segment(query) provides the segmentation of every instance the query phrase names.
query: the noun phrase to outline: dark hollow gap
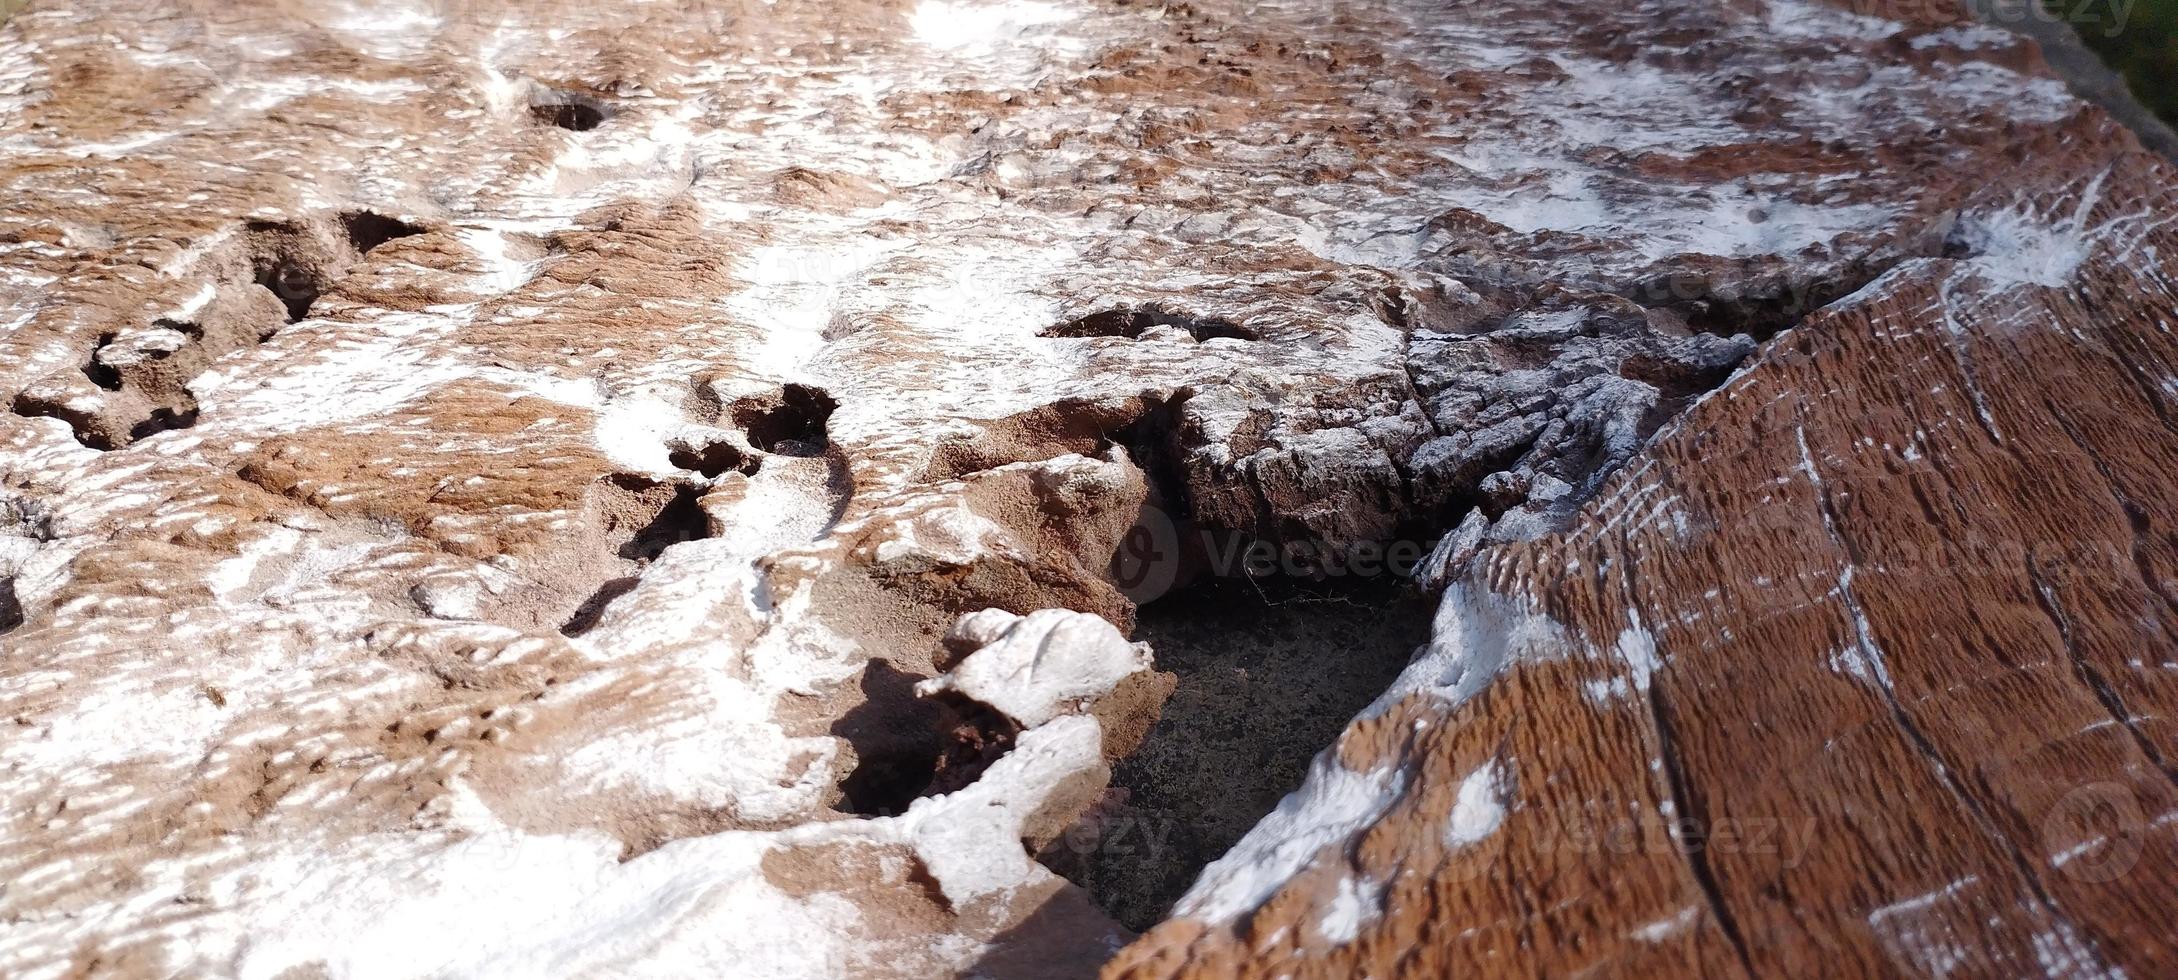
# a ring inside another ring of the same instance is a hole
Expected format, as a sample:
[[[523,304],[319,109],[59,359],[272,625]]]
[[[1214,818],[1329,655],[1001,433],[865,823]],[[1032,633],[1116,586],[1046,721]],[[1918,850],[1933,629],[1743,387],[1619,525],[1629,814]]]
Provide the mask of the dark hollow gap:
[[[1048,338],[1122,337],[1135,338],[1150,325],[1132,309],[1118,308],[1082,315],[1047,327],[1039,335]]]
[[[967,787],[1010,748],[1017,731],[1009,719],[984,706],[963,704],[960,711],[949,711],[929,739],[867,752],[857,751],[857,767],[842,781],[840,811],[880,817],[902,813],[917,799],[951,793]]]
[[[86,359],[83,369],[85,376],[101,389],[109,391],[119,391],[123,385],[123,380],[115,369],[101,362],[98,354],[114,340],[116,335],[110,331],[101,335],[94,345],[90,356]]]
[[[617,553],[620,558],[646,563],[653,560],[671,545],[709,537],[709,520],[699,504],[701,489],[687,485],[674,485],[670,498],[649,522],[637,529],[632,538],[618,549]]]
[[[76,410],[66,401],[54,401],[24,393],[18,395],[8,408],[15,414],[27,418],[48,417],[57,419],[67,424],[76,440],[85,447],[101,451],[112,451],[120,446],[103,428],[104,423],[100,415]]]
[[[591,131],[602,125],[610,115],[605,106],[588,97],[569,92],[555,91],[546,96],[544,101],[534,102],[529,109],[532,118],[540,123],[571,131]]]
[[[1621,360],[1619,371],[1620,376],[1646,383],[1658,389],[1665,404],[1680,404],[1716,388],[1725,382],[1741,361],[1700,364],[1673,361],[1636,351]]]
[[[912,801],[925,795],[934,774],[934,761],[939,751],[934,744],[928,747],[910,747],[896,750],[858,753],[856,766],[841,783],[842,800],[838,809],[843,812],[867,816],[891,816],[904,812]]]
[[[1220,338],[1254,341],[1261,339],[1257,332],[1232,320],[1210,316],[1198,316],[1153,304],[1144,304],[1098,311],[1070,319],[1047,328],[1039,335],[1048,338],[1121,337],[1136,339],[1152,327],[1167,326],[1182,329],[1199,342]]]
[[[1330,746],[1354,715],[1384,691],[1429,637],[1432,604],[1400,578],[1383,577],[1320,581],[1215,577],[1140,607],[1135,638],[1151,643],[1159,669],[1179,674],[1178,686],[1140,749],[1114,767],[1112,788],[1081,824],[1044,849],[1039,858],[1049,868],[1086,889],[1098,906],[1130,929],[1143,930],[1162,920],[1206,864],[1223,854],[1288,793],[1298,788],[1314,755]]]
[[[752,446],[763,452],[781,455],[810,457],[822,455],[828,443],[827,425],[830,417],[837,408],[837,402],[826,392],[816,387],[798,384],[786,384],[776,395],[740,400],[727,412],[731,422],[743,431]]]
[[[1182,461],[1185,451],[1180,434],[1180,414],[1191,393],[1183,391],[1168,400],[1154,400],[1148,403],[1140,415],[1109,433],[1108,441],[1125,449],[1131,461],[1142,470],[1151,490],[1151,505],[1162,508],[1172,521],[1185,521],[1193,516],[1186,490],[1186,476]]]
[[[530,625],[557,629],[565,637],[583,636],[596,626],[612,603],[636,588],[643,572],[671,546],[711,537],[714,528],[701,502],[705,488],[682,478],[659,479],[635,472],[603,475],[584,492],[583,531],[570,535],[553,562],[565,562],[550,573],[534,577],[521,591],[500,598],[500,608],[525,617]]]
[[[182,407],[171,407],[163,406],[153,409],[149,416],[133,425],[130,430],[131,441],[140,440],[160,432],[191,427],[196,424],[200,412],[191,399],[192,404]]]
[[[825,490],[832,503],[825,524],[827,531],[842,519],[853,500],[855,487],[853,476],[844,454],[836,452],[826,454],[827,468]]]
[[[985,705],[955,696],[941,694],[939,698],[941,749],[932,776],[922,795],[940,795],[964,789],[975,782],[985,770],[1011,750],[1021,729],[1010,718]]]
[[[321,285],[312,271],[291,259],[279,257],[260,258],[254,268],[254,281],[274,294],[284,306],[288,323],[298,322],[306,318],[311,307],[321,294]]]
[[[1986,235],[1976,226],[1961,222],[1947,233],[1937,253],[1939,257],[1956,260],[1963,260],[1977,257],[1984,253],[1983,244]]]
[[[560,634],[570,637],[580,636],[595,626],[605,610],[613,600],[633,590],[639,580],[637,576],[624,576],[609,580],[583,601],[560,627]]]
[[[760,466],[761,458],[748,456],[730,444],[721,441],[700,446],[677,448],[669,452],[669,463],[679,469],[699,473],[705,477],[716,478],[728,472],[738,472],[753,476]]]
[[[14,576],[0,579],[0,634],[5,634],[14,630],[25,622],[25,614],[22,608],[16,588]]]
[[[366,253],[391,240],[421,234],[425,229],[412,224],[365,210],[342,212],[340,219],[350,245],[359,253]]]
[[[1756,342],[1766,342],[1812,313],[1862,289],[1895,266],[1900,259],[1884,261],[1856,261],[1833,275],[1758,285],[1717,287],[1698,275],[1670,274],[1651,281],[1632,298],[1652,310],[1667,310],[1678,315],[1691,330],[1723,336],[1749,334]]]
[[[835,809],[868,817],[901,814],[918,798],[952,792],[970,785],[988,766],[1010,749],[1019,729],[1010,720],[986,706],[957,697],[919,698],[912,689],[921,678],[882,660],[872,660],[859,684],[866,702],[849,711],[830,727],[830,733],[848,741],[857,762],[840,784],[842,797]]]

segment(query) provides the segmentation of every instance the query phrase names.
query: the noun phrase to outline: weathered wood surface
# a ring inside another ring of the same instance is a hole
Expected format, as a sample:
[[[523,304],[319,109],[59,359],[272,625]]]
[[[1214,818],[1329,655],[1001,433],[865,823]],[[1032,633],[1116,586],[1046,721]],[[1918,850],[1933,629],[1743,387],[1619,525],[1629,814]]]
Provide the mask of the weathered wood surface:
[[[2162,912],[2178,860],[2172,705],[2178,701],[2173,492],[2174,295],[2166,268],[2141,259],[2176,248],[2167,168],[2131,155],[2112,161],[2096,196],[2058,192],[2024,207],[2058,217],[2047,255],[2078,255],[2046,283],[2013,279],[1981,257],[1913,262],[1783,334],[1746,372],[1691,411],[1562,535],[1487,553],[1439,613],[1438,652],[1409,675],[1415,690],[1349,730],[1338,747],[1343,766],[1399,788],[1234,930],[1168,922],[1123,955],[1107,975],[1441,976],[1472,973],[2160,976],[2178,956]],[[1446,695],[1476,673],[1495,675],[1463,702]]]
[[[226,3],[34,3],[0,31],[0,757],[0,973],[158,975],[1446,975],[1452,973],[2168,974],[2172,968],[2174,572],[2173,172],[2048,75],[2032,47],[1945,4],[1848,9],[1800,0],[1651,4],[800,2],[667,5]],[[1126,635],[1140,603],[1189,585],[1206,556],[1136,548],[1179,530],[1273,542],[1300,580],[1411,545],[1444,595],[1431,645],[1276,811],[1139,939],[1036,860],[1081,821],[1123,805],[1106,786],[1174,688]]]

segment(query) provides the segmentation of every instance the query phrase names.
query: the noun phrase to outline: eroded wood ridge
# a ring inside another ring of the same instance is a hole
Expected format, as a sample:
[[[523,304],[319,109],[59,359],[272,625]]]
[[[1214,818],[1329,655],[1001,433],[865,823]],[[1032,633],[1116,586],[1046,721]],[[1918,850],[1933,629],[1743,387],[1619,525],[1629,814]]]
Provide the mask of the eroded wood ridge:
[[[671,5],[37,2],[0,26],[0,757],[0,975],[1412,976],[1567,973],[2165,975],[2175,957],[2158,905],[2174,875],[2178,468],[2172,171],[2049,75],[2033,47],[1943,4],[1869,10],[1800,0],[1633,4],[783,0]]]

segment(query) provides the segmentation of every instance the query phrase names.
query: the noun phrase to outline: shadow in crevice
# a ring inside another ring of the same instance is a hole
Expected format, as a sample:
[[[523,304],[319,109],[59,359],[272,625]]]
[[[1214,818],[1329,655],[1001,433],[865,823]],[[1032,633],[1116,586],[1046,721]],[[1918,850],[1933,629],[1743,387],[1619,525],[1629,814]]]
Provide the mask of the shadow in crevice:
[[[846,740],[855,752],[856,766],[839,785],[844,796],[837,809],[855,814],[879,816],[902,813],[913,800],[924,795],[934,779],[939,757],[944,752],[938,706],[915,696],[912,686],[923,678],[901,670],[884,660],[870,660],[858,685],[866,701],[842,715],[830,728],[828,733]]]
[[[610,604],[637,588],[641,574],[671,546],[710,537],[710,520],[701,503],[703,488],[694,484],[630,473],[614,473],[597,480],[586,494],[583,518],[587,529],[564,540],[568,548],[557,560],[569,563],[552,574],[541,577],[533,599],[536,626],[555,625],[562,636],[583,636],[597,626]]]
[[[672,448],[669,454],[669,463],[679,469],[697,473],[707,478],[717,478],[729,472],[736,472],[753,476],[760,467],[761,457],[749,456],[727,441],[715,441],[704,443],[692,443]]]
[[[116,369],[102,362],[95,356],[97,351],[101,350],[112,344],[118,335],[112,331],[106,331],[99,336],[93,348],[94,355],[86,360],[83,367],[84,376],[100,389],[111,392],[120,391],[124,386],[124,381]]]
[[[340,222],[350,245],[358,254],[366,254],[388,241],[422,234],[426,229],[413,224],[366,210],[354,210],[341,213]]]
[[[309,225],[299,221],[253,220],[245,223],[246,236],[250,244],[253,281],[276,297],[286,311],[286,322],[292,324],[307,318],[311,308],[345,264],[346,257],[330,254],[315,237]],[[260,331],[258,341],[268,339],[279,327],[270,326]]]
[[[148,416],[131,427],[130,436],[132,440],[141,440],[160,432],[195,426],[200,413],[193,396],[185,390],[176,394],[187,404],[178,408],[164,406],[153,409]]]
[[[1111,791],[1081,822],[1038,855],[1049,868],[1087,889],[1097,905],[1128,928],[1141,931],[1161,920],[1206,864],[1221,855],[1299,784],[1312,758],[1335,740],[1355,714],[1385,690],[1429,636],[1432,604],[1401,579],[1386,577],[1318,582],[1283,579],[1212,578],[1140,608],[1136,637],[1151,644],[1159,669],[1178,673],[1179,684],[1141,749],[1115,766]]]
[[[709,537],[708,519],[700,504],[702,489],[688,484],[651,484],[645,487],[642,477],[627,481],[630,486],[639,487],[646,496],[655,498],[660,487],[667,488],[664,501],[645,524],[635,529],[634,534],[616,550],[617,557],[643,563],[653,561],[670,545]]]
[[[1215,339],[1260,340],[1257,331],[1236,322],[1222,317],[1194,315],[1154,303],[1101,310],[1068,319],[1044,329],[1039,336],[1050,338],[1117,337],[1137,340],[1154,327],[1170,327],[1183,331],[1198,342]]]
[[[1014,926],[993,937],[976,961],[962,970],[960,976],[982,980],[1073,980],[1092,980],[1112,954],[1135,937],[1114,923],[1077,889],[1066,888],[1056,891]]]
[[[630,575],[610,579],[583,601],[560,627],[560,634],[571,637],[583,635],[596,625],[611,602],[633,590],[640,580],[637,576]]]
[[[1747,334],[1759,343],[1770,340],[1817,311],[1866,287],[1913,254],[1904,253],[1880,257],[1864,256],[1821,276],[1798,275],[1751,282],[1714,282],[1699,272],[1673,272],[1652,279],[1629,296],[1649,310],[1665,311],[1681,320],[1689,330],[1723,336]],[[1926,240],[1921,249],[1931,256],[1960,257],[1963,244],[1955,232]]]
[[[535,122],[569,131],[584,132],[596,129],[613,115],[612,108],[602,101],[583,93],[555,89],[541,91],[533,96],[528,112]]]
[[[885,660],[872,660],[859,683],[867,702],[848,712],[830,728],[830,733],[846,740],[856,753],[856,767],[841,783],[843,799],[836,809],[861,815],[882,816],[902,813],[918,798],[955,792],[973,783],[985,769],[1011,749],[1019,729],[1010,719],[982,704],[946,693],[928,699],[916,697],[913,687],[922,678],[898,669]]]
[[[0,634],[6,634],[25,623],[25,613],[20,603],[15,584],[13,576],[0,579]]]
[[[367,253],[391,240],[423,234],[423,227],[365,210],[348,210],[333,220],[317,215],[245,220],[239,234],[195,267],[213,274],[189,312],[154,318],[147,323],[99,332],[84,354],[81,371],[96,393],[71,385],[58,388],[39,386],[18,393],[8,410],[27,417],[53,417],[68,424],[80,444],[103,451],[118,450],[157,433],[194,426],[200,409],[189,386],[222,357],[266,343],[288,325],[309,318],[321,297]]]
[[[788,383],[775,393],[738,400],[725,413],[733,425],[742,430],[751,445],[762,452],[792,456],[821,456],[829,444],[827,428],[830,417],[838,406],[837,401],[820,387]]]

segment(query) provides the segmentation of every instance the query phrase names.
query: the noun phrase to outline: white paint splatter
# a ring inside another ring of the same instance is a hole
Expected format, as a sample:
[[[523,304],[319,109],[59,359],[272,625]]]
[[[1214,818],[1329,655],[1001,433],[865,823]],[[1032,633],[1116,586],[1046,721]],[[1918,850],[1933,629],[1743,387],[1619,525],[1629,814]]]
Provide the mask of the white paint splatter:
[[[1476,768],[1462,780],[1444,834],[1445,843],[1451,847],[1463,847],[1480,841],[1495,833],[1506,815],[1505,797],[1507,774],[1503,763],[1494,760]]]

